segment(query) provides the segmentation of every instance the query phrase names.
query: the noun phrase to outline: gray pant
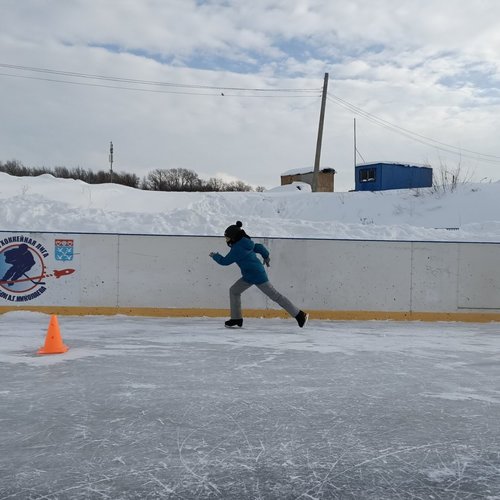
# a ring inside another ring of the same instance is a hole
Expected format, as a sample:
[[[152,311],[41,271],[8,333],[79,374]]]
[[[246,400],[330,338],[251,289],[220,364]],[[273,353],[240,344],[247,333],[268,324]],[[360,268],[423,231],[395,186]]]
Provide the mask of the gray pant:
[[[242,319],[241,300],[241,294],[253,285],[253,284],[246,282],[241,278],[232,285],[229,292],[230,298],[231,319]],[[264,283],[255,285],[266,295],[272,300],[278,304],[284,309],[293,317],[294,317],[298,314],[300,310],[284,296],[275,289],[269,281]]]

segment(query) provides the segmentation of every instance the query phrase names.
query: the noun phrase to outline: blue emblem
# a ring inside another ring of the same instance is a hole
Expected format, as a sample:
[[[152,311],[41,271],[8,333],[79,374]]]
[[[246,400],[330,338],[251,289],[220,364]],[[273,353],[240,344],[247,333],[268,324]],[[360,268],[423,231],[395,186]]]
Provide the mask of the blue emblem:
[[[74,245],[74,240],[66,239],[55,239],[55,260],[60,261],[69,261],[73,260],[74,251],[73,253]]]

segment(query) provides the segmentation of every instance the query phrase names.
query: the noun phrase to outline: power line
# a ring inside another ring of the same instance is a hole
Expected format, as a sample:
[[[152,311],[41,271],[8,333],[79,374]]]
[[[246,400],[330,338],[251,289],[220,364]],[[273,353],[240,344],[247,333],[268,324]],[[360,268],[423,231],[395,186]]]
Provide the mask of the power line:
[[[260,98],[318,98],[320,94],[316,95],[309,94],[305,95],[281,94],[276,95],[252,94],[222,93],[219,91],[215,92],[201,92],[191,91],[193,92],[184,91],[152,89],[145,88],[102,84],[87,82],[82,82],[30,76],[24,75],[17,75],[2,73],[0,73],[1,76],[25,79],[42,81],[72,85],[92,87],[105,88],[119,90],[124,90],[151,93],[170,94],[184,95],[205,96],[218,97],[216,96],[231,97]]]
[[[484,162],[496,164],[500,163],[500,156],[496,156],[462,148],[444,143],[409,130],[394,124],[363,110],[343,99],[332,94],[328,94],[328,99],[332,102],[348,110],[364,117],[369,121],[406,137],[412,140],[433,148],[446,152],[454,154]]]
[[[328,97],[330,101],[340,105],[346,109],[347,109],[363,116],[370,121],[384,127],[399,133],[418,142],[450,152],[449,149],[455,150],[460,153],[467,152],[479,156],[485,157],[491,161],[500,161],[500,156],[485,154],[447,144],[422,135],[399,126],[385,120],[365,111],[346,101],[329,93]],[[429,142],[433,143],[435,144],[429,144]]]
[[[223,91],[256,92],[269,93],[318,93],[322,90],[319,88],[261,88],[243,87],[225,86],[199,85],[136,79],[73,72],[43,68],[23,66],[4,63],[0,63],[1,68],[47,74],[88,80],[111,81],[109,82],[162,87],[167,87],[187,89],[199,89]],[[44,81],[56,81],[60,83],[75,83],[67,80],[57,80],[47,79]],[[2,76],[23,76],[19,75],[2,74]],[[29,77],[33,79],[38,79],[35,77]],[[115,87],[119,89],[124,87]]]

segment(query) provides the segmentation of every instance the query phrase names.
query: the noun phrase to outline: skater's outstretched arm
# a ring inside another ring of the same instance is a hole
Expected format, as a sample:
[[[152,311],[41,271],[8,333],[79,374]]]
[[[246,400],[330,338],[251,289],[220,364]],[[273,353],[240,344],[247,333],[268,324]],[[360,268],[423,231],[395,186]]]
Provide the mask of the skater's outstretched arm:
[[[219,253],[217,252],[212,252],[209,254],[212,259],[219,264],[225,266],[231,265],[232,263],[236,262],[236,252],[231,249],[229,253],[225,256],[223,256]]]

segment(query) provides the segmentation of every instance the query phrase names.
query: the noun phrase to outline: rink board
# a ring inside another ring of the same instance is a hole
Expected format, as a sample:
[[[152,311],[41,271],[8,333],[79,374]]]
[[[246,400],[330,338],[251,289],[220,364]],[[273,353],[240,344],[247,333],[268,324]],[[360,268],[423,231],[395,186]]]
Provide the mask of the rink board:
[[[432,242],[254,238],[268,247],[271,253],[270,282],[296,304],[318,318],[347,319],[500,320],[499,265],[500,243]],[[7,251],[25,244],[34,257],[35,265],[15,282],[0,281],[0,312],[20,309],[73,314],[122,314],[173,316],[225,316],[228,309],[228,288],[240,275],[237,266],[219,266],[208,256],[211,251],[228,252],[224,240],[218,237],[56,233],[30,233],[0,232],[0,279],[6,277],[11,264],[5,262]],[[243,304],[246,315],[265,316],[282,316],[287,314],[254,287],[244,293]]]

